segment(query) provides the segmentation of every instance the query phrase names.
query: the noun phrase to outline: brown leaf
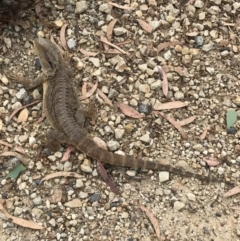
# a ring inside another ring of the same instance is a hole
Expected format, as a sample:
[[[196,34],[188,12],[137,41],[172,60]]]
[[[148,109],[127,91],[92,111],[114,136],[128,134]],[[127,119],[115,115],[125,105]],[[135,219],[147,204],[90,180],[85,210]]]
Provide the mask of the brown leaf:
[[[112,102],[101,90],[97,89],[97,92],[99,96],[103,99],[105,103],[111,105],[109,106],[113,106]],[[91,87],[93,87],[93,84],[89,83],[86,83]]]
[[[118,46],[127,44],[132,42],[134,40],[128,39],[127,40],[119,42],[116,44]]]
[[[62,190],[60,189],[56,189],[54,192],[48,199],[50,203],[57,203],[61,201],[62,197]]]
[[[161,67],[162,66],[158,66],[158,69],[160,73],[162,76],[163,81],[162,84],[162,89],[163,93],[165,96],[166,97],[167,97],[168,91],[168,82],[167,77],[165,73]]]
[[[158,52],[159,52],[165,48],[170,47],[168,46],[183,45],[183,43],[180,43],[182,42],[176,40],[176,41],[169,42],[165,42],[160,44],[157,46]]]
[[[121,52],[119,50],[115,49],[107,49],[109,50],[105,51],[105,53],[110,54],[121,54]]]
[[[187,137],[184,131],[178,122],[176,121],[171,117],[162,113],[161,111],[160,114],[160,115],[164,117],[166,119],[179,131],[182,136],[183,139],[187,139]]]
[[[194,37],[198,35],[200,33],[198,32],[189,32],[185,34],[188,36],[193,37]]]
[[[107,146],[105,142],[106,141],[104,141],[98,137],[94,136],[96,137],[93,137],[93,141],[100,147],[103,149],[107,150]]]
[[[31,27],[29,26],[31,26],[29,21],[24,21],[19,19],[14,22],[15,24],[20,26],[24,29],[27,29]]]
[[[140,19],[136,19],[141,27],[147,32],[150,33],[153,31],[153,27],[149,25],[149,24],[144,21]]]
[[[60,171],[60,172],[53,173],[45,176],[41,181],[41,183],[46,180],[47,180],[58,177],[70,177],[79,178],[83,178],[83,176],[78,174],[79,173],[71,172]]]
[[[66,40],[65,35],[65,31],[68,25],[69,24],[64,24],[61,29],[60,32],[60,39],[62,47],[67,51],[68,49]]]
[[[112,38],[112,35],[113,29],[115,25],[118,20],[119,19],[113,19],[108,25],[107,27],[107,31],[106,35],[109,42],[111,42]]]
[[[229,197],[234,195],[240,193],[240,185],[237,186],[227,192],[223,194],[223,197]]]
[[[110,2],[108,3],[115,7],[122,9],[128,10],[132,10],[133,9],[129,6],[125,5],[123,6],[116,3]]]
[[[180,126],[184,126],[189,124],[195,120],[197,116],[191,116],[191,117],[184,119],[178,122],[180,125]]]
[[[113,193],[114,191],[114,193],[119,195],[120,193],[118,189],[116,187],[114,183],[110,177],[108,175],[106,170],[102,164],[101,161],[97,160],[97,168],[100,174],[105,182],[110,188]]]
[[[74,199],[70,201],[65,203],[64,206],[70,207],[73,208],[82,207],[82,203],[80,199],[74,198],[76,199]]]
[[[186,68],[185,67],[181,68],[183,67],[178,67],[168,66],[166,65],[161,68],[163,69],[165,73],[170,72],[177,72],[180,76],[185,77],[189,77],[189,74]]]
[[[16,146],[15,145],[14,150],[23,154],[25,154],[25,151],[22,146]]]
[[[0,132],[2,130],[3,124],[1,118],[0,121]]]
[[[95,56],[100,53],[96,52],[90,52],[90,51],[79,48],[80,52],[85,55],[88,56]]]
[[[103,43],[109,44],[108,45],[113,47],[114,48],[115,48],[121,52],[122,53],[128,55],[128,53],[123,50],[116,45],[111,43],[107,40],[107,38],[102,35],[101,34],[100,39]]]
[[[8,147],[12,148],[13,145],[1,140],[0,139],[0,144],[4,145]]]
[[[98,82],[94,83],[96,84],[91,88],[91,90],[83,95],[80,96],[79,99],[81,101],[85,99],[90,97],[92,95],[94,95],[92,94],[96,91],[98,84]]]
[[[62,160],[61,158],[61,162],[67,161],[69,159],[70,153],[74,151],[75,149],[75,147],[71,146],[69,146],[63,155]]]
[[[143,118],[144,116],[144,115],[140,113],[128,105],[123,103],[119,104],[118,106],[124,115],[125,114],[127,116],[134,118]]]
[[[40,100],[35,100],[37,101],[33,101],[33,102],[26,105],[18,108],[13,111],[9,118],[10,121],[14,115],[20,110],[24,108],[35,104],[40,102]]]
[[[209,156],[207,157],[203,157],[203,161],[204,161],[211,167],[213,167],[219,165],[220,163],[218,159],[214,157]]]
[[[14,156],[17,157],[26,167],[28,165],[28,161],[25,157],[18,153],[10,151],[7,151],[2,153],[1,152],[0,156]]]
[[[154,215],[145,207],[141,205],[138,204],[138,206],[142,211],[146,213],[146,214],[153,226],[157,236],[157,237],[159,241],[161,237],[160,236],[160,231],[158,222]]]
[[[201,140],[205,139],[208,131],[210,128],[209,126],[205,128],[203,132],[199,138]]]
[[[183,67],[175,67],[174,70],[176,72],[181,76],[184,77],[189,77],[189,74],[186,67],[181,68]]]
[[[174,102],[160,103],[159,103],[154,106],[154,110],[166,110],[180,108],[187,106],[188,106],[189,103],[185,103],[180,101],[172,101]]]
[[[28,118],[28,115],[29,113],[27,108],[25,108],[19,113],[18,117],[17,122],[18,123],[26,122]]]
[[[6,209],[4,207],[2,203],[3,203],[1,200],[0,205],[0,209],[4,215],[14,223],[20,226],[29,228],[39,230],[44,229],[44,227],[40,226],[34,222],[32,221],[30,221],[16,217],[15,217],[8,213]]]

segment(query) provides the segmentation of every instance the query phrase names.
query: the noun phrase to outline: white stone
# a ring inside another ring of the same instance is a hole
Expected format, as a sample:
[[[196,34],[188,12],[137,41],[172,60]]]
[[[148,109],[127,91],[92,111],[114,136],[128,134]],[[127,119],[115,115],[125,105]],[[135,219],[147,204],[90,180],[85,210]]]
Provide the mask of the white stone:
[[[100,62],[99,58],[90,57],[89,59],[90,63],[91,61],[95,67],[100,67]]]
[[[164,182],[169,180],[169,172],[165,171],[160,171],[159,174],[159,178],[160,182]]]
[[[178,211],[180,211],[185,205],[183,202],[177,201],[175,202],[174,203],[174,209]]]
[[[64,163],[64,171],[71,171],[72,167],[72,163],[67,161],[67,162]]]
[[[151,139],[150,138],[149,133],[148,133],[144,134],[144,135],[140,137],[140,140],[145,143],[149,143]]]
[[[125,130],[123,129],[117,128],[114,130],[115,136],[115,137],[117,140],[121,140],[123,137],[125,133]]]
[[[19,92],[16,93],[16,97],[19,99],[25,99],[23,98],[27,97],[27,91],[23,88],[22,87],[19,91]]]
[[[192,201],[196,201],[196,196],[195,195],[191,193],[187,193],[186,195],[188,199],[188,200]]]
[[[114,151],[118,149],[120,145],[117,141],[115,141],[111,140],[107,142],[107,146],[110,151]]]
[[[76,6],[75,11],[76,14],[80,14],[86,11],[88,7],[87,5],[87,1],[78,1],[80,2],[76,2]]]
[[[128,30],[122,27],[117,27],[116,29],[115,27],[113,31],[116,36],[119,36],[125,34],[127,31]]]
[[[184,99],[184,94],[182,92],[178,91],[174,94],[174,96],[176,100],[180,100]]]
[[[196,0],[194,4],[195,7],[198,8],[202,8],[204,6],[204,2],[200,0]]]

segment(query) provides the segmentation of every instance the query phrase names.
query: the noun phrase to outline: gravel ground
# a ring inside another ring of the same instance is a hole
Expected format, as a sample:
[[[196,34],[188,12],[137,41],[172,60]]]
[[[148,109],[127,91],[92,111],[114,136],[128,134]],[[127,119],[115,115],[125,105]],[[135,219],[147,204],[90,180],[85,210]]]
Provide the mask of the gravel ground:
[[[40,71],[40,66],[34,53],[31,41],[38,36],[47,37],[51,35],[60,46],[64,39],[64,24],[67,24],[65,36],[75,84],[79,91],[84,82],[95,83],[98,79],[98,87],[113,103],[113,107],[106,104],[98,94],[93,94],[90,99],[97,109],[97,118],[94,124],[87,127],[90,133],[101,138],[114,150],[156,161],[161,158],[170,160],[171,165],[198,173],[206,173],[206,164],[204,158],[213,157],[221,163],[210,169],[213,176],[223,176],[237,185],[239,181],[240,171],[239,121],[227,132],[225,120],[227,111],[234,108],[237,112],[240,104],[239,81],[239,60],[240,2],[231,0],[190,1],[187,5],[184,0],[180,1],[137,0],[113,1],[111,5],[104,1],[91,1],[59,0],[50,2],[44,1],[42,8],[26,12],[16,24],[1,27],[0,78],[1,117],[0,122],[1,140],[13,146],[8,147],[2,143],[0,152],[15,151],[14,146],[18,146],[17,151],[25,151],[24,158],[28,160],[27,169],[15,180],[6,179],[7,174],[19,163],[19,157],[1,157],[0,189],[0,197],[5,200],[5,208],[14,216],[33,221],[47,228],[40,230],[33,230],[16,225],[0,213],[0,228],[1,240],[7,241],[48,240],[129,240],[159,240],[151,222],[139,206],[144,206],[155,216],[160,232],[160,240],[198,240],[205,241],[240,240],[239,196],[225,198],[223,194],[232,188],[222,183],[214,183],[206,184],[198,180],[149,170],[134,170],[112,166],[107,169],[120,191],[120,195],[114,194],[102,180],[97,171],[96,162],[77,151],[72,152],[68,161],[60,162],[67,145],[55,151],[45,146],[41,136],[50,128],[47,120],[42,121],[42,101],[27,107],[28,113],[27,120],[22,123],[18,113],[10,118],[13,110],[42,98],[42,87],[27,91],[22,85],[11,80],[10,75],[21,75],[32,80]],[[172,101],[180,101],[189,103],[187,107],[163,111],[178,121],[196,115],[196,120],[183,127],[187,136],[187,140],[164,118],[152,114],[151,110],[156,108],[157,104]],[[109,35],[108,26],[113,19],[118,19],[115,24],[110,42],[124,50],[127,54],[112,52],[107,52],[99,37]],[[147,115],[145,119],[135,119],[125,116],[116,106],[122,102]],[[57,177],[40,183],[41,177],[60,171],[71,171],[81,174],[80,178]],[[156,66],[161,66],[167,74],[169,89],[167,99],[162,92],[162,78]],[[163,43],[179,41],[160,50]],[[99,53],[89,57],[82,50]],[[137,19],[143,20],[147,25],[142,27]],[[207,127],[208,131],[205,138],[201,138]],[[125,5],[125,10],[114,4]]]

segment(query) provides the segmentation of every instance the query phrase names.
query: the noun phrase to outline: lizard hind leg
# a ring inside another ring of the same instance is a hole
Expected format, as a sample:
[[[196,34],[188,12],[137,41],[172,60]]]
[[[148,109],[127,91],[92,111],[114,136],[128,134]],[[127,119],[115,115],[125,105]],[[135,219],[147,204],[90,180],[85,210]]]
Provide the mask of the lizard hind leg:
[[[75,119],[81,128],[84,128],[86,124],[86,121],[89,120],[94,123],[96,119],[96,115],[97,111],[93,104],[89,104],[85,109],[83,106],[79,107],[75,113]]]
[[[46,140],[47,138],[46,145],[47,146],[51,149],[55,151],[59,149],[61,145],[62,144],[67,143],[71,143],[71,142],[67,136],[63,133],[56,130],[49,130],[46,134]]]

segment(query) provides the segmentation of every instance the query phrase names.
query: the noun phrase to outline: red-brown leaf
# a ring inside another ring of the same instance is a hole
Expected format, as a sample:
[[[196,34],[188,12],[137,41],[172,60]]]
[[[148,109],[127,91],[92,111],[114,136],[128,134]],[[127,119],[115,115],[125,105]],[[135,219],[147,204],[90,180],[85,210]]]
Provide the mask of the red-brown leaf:
[[[123,103],[119,104],[118,106],[123,113],[124,114],[127,116],[134,118],[142,118],[145,116],[143,115],[128,105]]]

